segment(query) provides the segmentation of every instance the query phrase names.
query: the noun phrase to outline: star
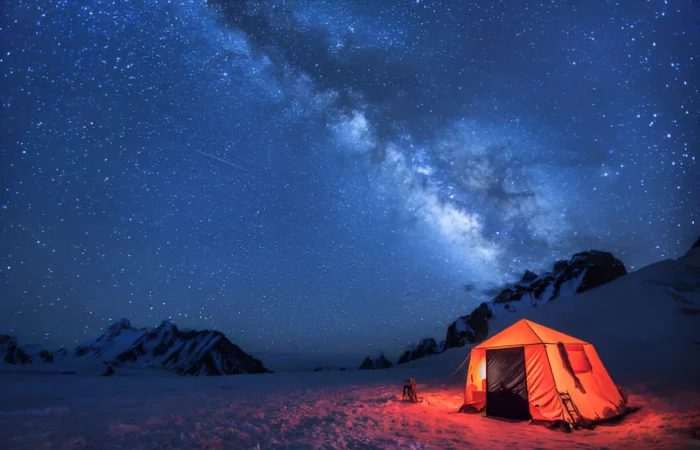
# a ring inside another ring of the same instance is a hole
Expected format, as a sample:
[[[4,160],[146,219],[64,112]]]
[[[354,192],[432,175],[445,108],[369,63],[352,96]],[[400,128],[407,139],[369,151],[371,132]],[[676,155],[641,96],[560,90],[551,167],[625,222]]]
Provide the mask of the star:
[[[543,271],[554,261],[591,248],[610,251],[634,269],[683,253],[698,236],[698,125],[697,28],[690,3],[622,1],[571,5],[528,1],[492,3],[466,2],[247,2],[187,0],[136,6],[128,2],[57,2],[50,6],[10,1],[3,11],[4,48],[0,60],[3,149],[0,179],[0,332],[12,331],[23,341],[67,346],[93,337],[111,321],[124,316],[139,326],[153,326],[170,317],[183,327],[219,329],[252,354],[321,352],[345,354],[353,363],[372,346],[401,353],[406,343],[441,334],[446,324],[488,298],[488,290],[519,278],[525,270]]]

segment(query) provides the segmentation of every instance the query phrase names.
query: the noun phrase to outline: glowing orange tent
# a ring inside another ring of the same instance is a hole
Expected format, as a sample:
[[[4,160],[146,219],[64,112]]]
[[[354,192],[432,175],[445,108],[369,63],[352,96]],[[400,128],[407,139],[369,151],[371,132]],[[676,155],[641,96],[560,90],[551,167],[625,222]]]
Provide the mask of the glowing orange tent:
[[[463,409],[485,410],[487,416],[518,420],[528,420],[549,422],[564,421],[575,424],[583,420],[594,422],[620,415],[625,411],[626,402],[607,372],[593,346],[588,343],[527,320],[523,319],[473,348],[467,375]]]

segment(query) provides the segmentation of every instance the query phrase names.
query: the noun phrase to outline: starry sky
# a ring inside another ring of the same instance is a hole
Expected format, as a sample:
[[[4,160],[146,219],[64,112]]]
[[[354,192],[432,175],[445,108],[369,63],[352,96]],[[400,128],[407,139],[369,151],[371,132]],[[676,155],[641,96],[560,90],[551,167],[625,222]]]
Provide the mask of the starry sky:
[[[577,251],[594,248],[613,252],[632,270],[685,252],[699,235],[700,5],[692,0],[491,1],[226,1],[6,1],[2,11],[0,62],[2,118],[0,125],[0,329],[26,341],[68,346],[95,336],[111,321],[127,316],[136,326],[152,326],[169,317],[180,326],[221,329],[246,350],[258,355],[303,353],[359,355],[378,350],[393,354],[426,335],[442,339],[448,324],[486,298],[484,292],[521,276],[525,269],[542,270]]]

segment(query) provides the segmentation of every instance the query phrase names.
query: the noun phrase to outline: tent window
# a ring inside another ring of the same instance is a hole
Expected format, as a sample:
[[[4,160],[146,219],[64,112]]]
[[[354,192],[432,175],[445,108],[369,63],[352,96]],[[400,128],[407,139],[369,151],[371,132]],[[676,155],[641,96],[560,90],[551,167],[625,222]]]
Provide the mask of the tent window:
[[[579,345],[566,345],[565,347],[570,361],[572,370],[576,374],[585,373],[591,371],[592,369],[590,362],[587,357],[585,352],[583,346]]]

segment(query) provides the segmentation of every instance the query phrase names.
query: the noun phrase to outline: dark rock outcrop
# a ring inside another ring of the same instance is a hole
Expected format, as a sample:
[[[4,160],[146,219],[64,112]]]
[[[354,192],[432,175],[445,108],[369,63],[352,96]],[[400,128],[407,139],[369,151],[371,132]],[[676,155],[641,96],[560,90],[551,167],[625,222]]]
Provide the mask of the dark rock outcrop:
[[[393,367],[392,366],[392,364],[382,353],[379,358],[375,359],[374,363],[375,369],[385,369]]]
[[[575,254],[566,270],[564,272],[564,277],[574,278],[585,271],[580,284],[576,290],[576,293],[581,293],[605,284],[628,273],[623,263],[609,252],[593,251],[589,251]]]
[[[469,343],[481,342],[488,337],[488,319],[492,317],[492,312],[487,303],[482,303],[468,315],[460,317],[448,327],[447,333],[444,346],[444,350],[455,347],[461,347]]]
[[[39,356],[43,362],[48,363],[54,362],[54,356],[47,350],[42,350],[39,352]]]
[[[402,364],[431,355],[440,353],[443,347],[438,345],[434,338],[426,338],[422,340],[415,346],[406,350],[400,358],[397,364]]]
[[[392,367],[392,363],[382,354],[377,358],[372,360],[369,356],[365,358],[359,368],[361,370],[387,369]]]
[[[359,370],[373,370],[374,368],[374,364],[372,360],[368,355],[363,361],[359,367]]]
[[[568,282],[575,284],[573,293],[581,293],[607,283],[628,273],[623,263],[610,253],[592,250],[574,254],[570,260],[561,260],[554,263],[552,271],[541,275],[537,275],[528,270],[518,283],[505,288],[492,300],[494,304],[505,304],[515,301],[519,301],[525,297],[534,301],[538,300],[551,301],[560,296],[562,286]]]
[[[374,362],[374,368],[377,369],[390,369],[393,364],[383,355],[380,355],[379,358],[375,359]]]
[[[522,283],[529,283],[533,281],[538,277],[536,273],[529,270],[526,270],[520,281]]]
[[[17,341],[14,337],[7,335],[0,335],[0,357],[2,358],[2,362],[8,364],[28,364],[32,363],[32,358],[22,348],[18,346]]]
[[[493,305],[501,305],[505,311],[516,311],[515,303],[527,299],[527,307],[555,300],[562,295],[581,293],[607,283],[628,273],[623,263],[608,252],[592,250],[574,254],[571,259],[555,261],[552,271],[538,275],[534,272],[527,270],[519,281],[500,290],[490,302],[483,303],[468,315],[460,317],[448,327],[444,348],[460,347],[470,343],[480,342],[488,337],[488,319],[493,315]]]
[[[114,375],[115,371],[111,365],[107,364],[106,365],[105,371],[102,374],[103,377],[108,377]]]

